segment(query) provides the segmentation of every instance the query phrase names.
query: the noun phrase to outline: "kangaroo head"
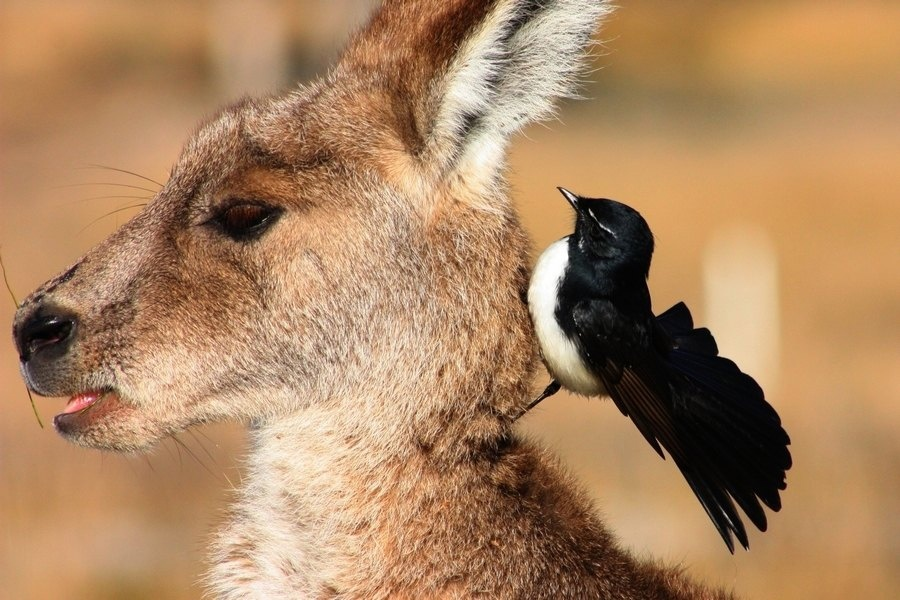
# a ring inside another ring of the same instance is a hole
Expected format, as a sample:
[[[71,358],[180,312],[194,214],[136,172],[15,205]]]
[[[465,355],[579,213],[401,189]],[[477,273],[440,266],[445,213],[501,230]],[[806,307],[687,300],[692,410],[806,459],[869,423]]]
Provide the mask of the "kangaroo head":
[[[523,403],[535,360],[525,301],[528,247],[502,180],[507,138],[528,122],[548,116],[553,98],[567,91],[602,4],[585,0],[576,2],[418,2],[387,1],[324,79],[283,96],[239,102],[202,125],[189,139],[166,184],[142,212],[72,266],[25,299],[13,326],[25,381],[38,395],[73,396],[54,422],[59,432],[79,445],[136,451],[195,423],[225,419],[263,421],[328,403],[353,414],[383,413],[402,424],[422,412],[448,410],[446,398],[453,398],[457,409],[511,417]]]

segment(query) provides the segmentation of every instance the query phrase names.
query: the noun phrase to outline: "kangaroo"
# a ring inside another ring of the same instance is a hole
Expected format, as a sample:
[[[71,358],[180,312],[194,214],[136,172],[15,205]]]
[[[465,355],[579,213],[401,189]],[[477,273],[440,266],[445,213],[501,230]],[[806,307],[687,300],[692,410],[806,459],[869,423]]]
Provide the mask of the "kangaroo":
[[[531,383],[539,362],[526,300],[531,249],[503,179],[508,139],[525,124],[551,116],[556,98],[571,94],[594,29],[610,6],[597,0],[385,0],[324,78],[280,96],[241,100],[202,124],[188,141],[163,188],[136,217],[24,301],[15,318],[14,333],[26,385],[38,395],[70,397],[54,424],[59,433],[79,446],[127,452],[144,451],[168,435],[200,423],[230,419],[247,423],[250,442],[246,476],[212,545],[206,585],[219,598],[608,598],[727,598],[731,595],[693,582],[678,570],[635,558],[620,547],[577,486],[548,455],[516,433],[516,421],[532,398]]]

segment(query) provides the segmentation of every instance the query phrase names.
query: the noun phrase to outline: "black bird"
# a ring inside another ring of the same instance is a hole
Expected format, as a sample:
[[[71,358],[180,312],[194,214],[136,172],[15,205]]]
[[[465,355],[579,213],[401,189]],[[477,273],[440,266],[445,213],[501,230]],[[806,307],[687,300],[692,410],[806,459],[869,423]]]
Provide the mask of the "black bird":
[[[733,554],[733,534],[746,550],[749,541],[735,502],[761,532],[768,528],[761,502],[775,512],[781,508],[780,490],[786,489],[785,474],[793,462],[787,446],[791,443],[776,411],[765,399],[760,385],[729,359],[718,356],[717,344],[707,328],[694,329],[691,313],[683,302],[654,317],[647,282],[654,242],[648,224],[637,211],[615,200],[582,198],[560,187],[560,191],[576,211],[575,233],[552,244],[538,259],[530,284],[528,302],[542,354],[553,380],[531,407],[563,387],[585,396],[609,395],[623,414],[628,415],[652,447],[664,458],[663,449],[670,454]]]

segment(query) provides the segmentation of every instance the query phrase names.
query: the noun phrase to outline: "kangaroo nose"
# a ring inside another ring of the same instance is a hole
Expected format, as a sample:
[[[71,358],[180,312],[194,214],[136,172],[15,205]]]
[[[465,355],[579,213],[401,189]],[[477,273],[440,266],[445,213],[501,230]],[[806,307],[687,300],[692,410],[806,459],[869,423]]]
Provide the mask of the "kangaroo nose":
[[[60,313],[54,313],[38,310],[19,326],[15,336],[19,357],[22,362],[28,362],[36,353],[46,353],[54,350],[60,354],[64,352],[72,338],[76,327],[76,321],[74,317]]]

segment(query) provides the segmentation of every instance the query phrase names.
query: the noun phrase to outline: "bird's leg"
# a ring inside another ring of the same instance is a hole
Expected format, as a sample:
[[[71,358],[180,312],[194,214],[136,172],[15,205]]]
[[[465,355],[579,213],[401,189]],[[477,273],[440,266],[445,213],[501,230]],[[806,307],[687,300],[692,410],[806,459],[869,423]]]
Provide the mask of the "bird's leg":
[[[549,384],[539,396],[528,405],[524,412],[528,412],[545,399],[557,393],[561,388],[561,384],[556,379],[552,379]]]

